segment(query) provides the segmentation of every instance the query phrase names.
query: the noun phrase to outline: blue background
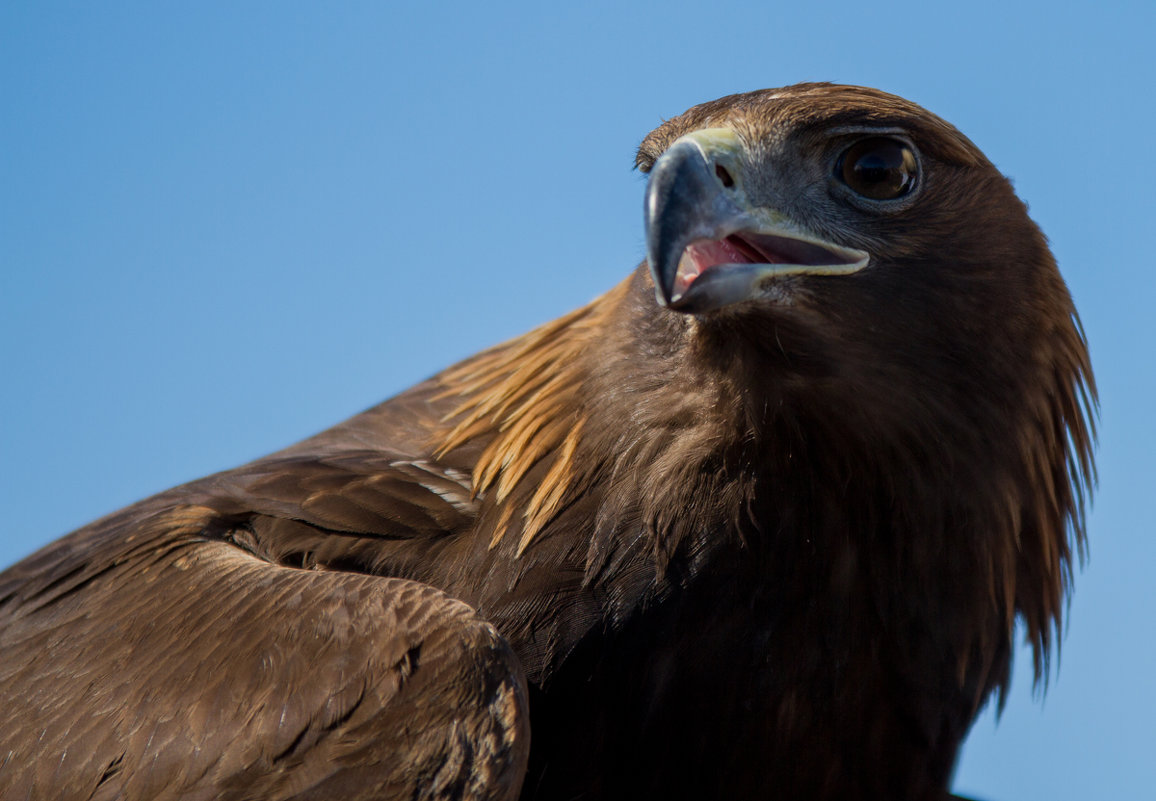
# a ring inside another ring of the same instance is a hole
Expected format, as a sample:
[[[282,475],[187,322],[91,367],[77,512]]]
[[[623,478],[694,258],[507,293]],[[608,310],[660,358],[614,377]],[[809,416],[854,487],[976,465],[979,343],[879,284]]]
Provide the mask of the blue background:
[[[1090,519],[1091,559],[1078,576],[1060,663],[1046,694],[1033,692],[1028,651],[1019,652],[1011,697],[998,727],[990,708],[976,724],[957,772],[956,789],[993,801],[1154,797],[1153,719],[1156,709],[1156,633],[1150,577],[1156,558],[1148,500],[1154,489],[1154,171],[1156,3],[800,3],[508,4],[240,2],[227,4],[10,2],[0,8],[0,566],[89,520],[170,485],[247,461],[330,425],[472,352],[570,310],[611,286],[642,258],[642,177],[631,169],[635,145],[664,118],[724,94],[811,79],[872,85],[911,98],[957,124],[1011,177],[1050,239],[1086,324],[1101,393],[1100,487]]]

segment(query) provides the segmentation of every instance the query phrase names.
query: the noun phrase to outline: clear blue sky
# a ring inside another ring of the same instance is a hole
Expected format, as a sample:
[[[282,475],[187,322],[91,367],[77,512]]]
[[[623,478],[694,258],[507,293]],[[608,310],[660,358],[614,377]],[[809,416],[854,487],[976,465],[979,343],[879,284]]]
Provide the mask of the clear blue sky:
[[[642,256],[642,177],[631,170],[633,150],[648,129],[695,103],[733,92],[814,79],[866,84],[907,96],[956,123],[1011,177],[1050,239],[1086,324],[1102,398],[1100,487],[1090,519],[1091,559],[1077,579],[1062,656],[1045,698],[1032,691],[1029,654],[1020,652],[1011,698],[998,728],[990,711],[975,725],[955,785],[990,801],[1154,797],[1156,544],[1148,501],[1156,487],[1154,190],[1155,3],[1128,3],[570,3],[64,3],[11,0],[0,6],[0,515],[0,567],[101,514],[179,482],[247,461],[335,423],[458,359],[581,304],[618,281]]]

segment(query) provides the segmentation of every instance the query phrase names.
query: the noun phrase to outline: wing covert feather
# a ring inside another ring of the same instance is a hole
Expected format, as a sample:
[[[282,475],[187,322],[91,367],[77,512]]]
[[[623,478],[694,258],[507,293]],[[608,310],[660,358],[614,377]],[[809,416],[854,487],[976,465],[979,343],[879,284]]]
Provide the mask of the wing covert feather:
[[[302,570],[269,564],[225,542],[181,538],[92,575],[81,586],[2,629],[0,683],[0,797],[105,799],[290,798],[514,798],[518,793],[528,748],[524,677],[515,656],[494,629],[465,604],[416,581],[323,570]]]

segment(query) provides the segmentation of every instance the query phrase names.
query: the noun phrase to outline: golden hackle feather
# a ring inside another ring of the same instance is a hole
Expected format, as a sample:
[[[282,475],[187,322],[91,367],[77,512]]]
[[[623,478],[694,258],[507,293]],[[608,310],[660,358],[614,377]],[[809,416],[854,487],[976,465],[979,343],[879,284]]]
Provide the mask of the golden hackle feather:
[[[584,420],[580,389],[588,368],[584,359],[595,339],[606,332],[607,321],[627,293],[628,282],[624,282],[589,304],[484,353],[442,374],[439,379],[444,388],[439,396],[460,398],[459,404],[443,419],[449,430],[440,433],[435,444],[439,457],[478,438],[491,437],[474,468],[472,487],[476,496],[493,490],[496,503],[504,504],[534,466],[547,457],[554,461],[521,510],[522,530],[517,553],[521,553],[556,513],[574,479],[573,459],[580,440]],[[515,509],[504,505],[489,544],[494,548],[509,528]]]

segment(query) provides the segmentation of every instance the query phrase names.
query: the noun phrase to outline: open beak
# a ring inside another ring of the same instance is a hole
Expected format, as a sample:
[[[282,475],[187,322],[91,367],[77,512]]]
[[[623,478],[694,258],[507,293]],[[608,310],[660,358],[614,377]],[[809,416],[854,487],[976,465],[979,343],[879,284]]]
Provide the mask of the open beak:
[[[843,276],[864,269],[870,260],[866,252],[836,245],[811,235],[774,210],[750,205],[741,185],[742,141],[729,128],[702,129],[679,138],[653,165],[646,193],[645,216],[648,261],[659,304],[679,311],[701,313],[760,296],[766,283],[777,277],[790,275]]]

